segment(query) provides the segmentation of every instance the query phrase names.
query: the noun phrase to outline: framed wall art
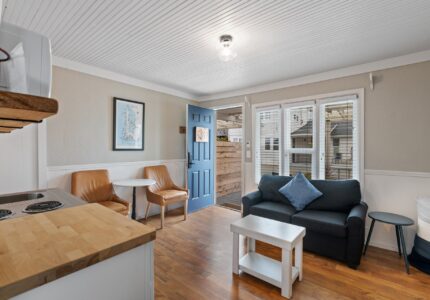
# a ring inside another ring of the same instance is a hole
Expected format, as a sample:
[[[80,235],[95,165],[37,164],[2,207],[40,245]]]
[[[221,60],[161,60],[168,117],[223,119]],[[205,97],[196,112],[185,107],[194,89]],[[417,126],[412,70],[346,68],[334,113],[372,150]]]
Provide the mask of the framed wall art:
[[[127,151],[133,150],[140,151],[144,150],[144,130],[145,108],[145,104],[141,102],[124,99],[115,97],[113,103],[113,151]]]
[[[201,127],[196,127],[195,130],[195,141],[198,142],[209,142],[209,128]]]

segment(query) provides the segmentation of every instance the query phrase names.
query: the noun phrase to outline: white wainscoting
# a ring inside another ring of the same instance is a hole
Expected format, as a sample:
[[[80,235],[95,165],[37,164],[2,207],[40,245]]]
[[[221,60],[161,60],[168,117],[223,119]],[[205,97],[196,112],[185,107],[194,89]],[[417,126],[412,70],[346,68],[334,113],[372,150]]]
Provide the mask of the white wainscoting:
[[[373,170],[365,169],[365,190],[363,198],[369,206],[369,211],[383,211],[395,213],[407,216],[417,222],[416,200],[420,197],[425,196],[430,196],[430,173],[409,172],[384,170]],[[394,226],[376,222],[370,245],[391,250],[397,251],[397,246]],[[416,225],[404,228],[407,250],[411,251],[416,231]],[[366,223],[367,231],[370,226],[369,218]]]
[[[430,196],[430,173],[424,173],[365,169],[365,175],[363,199],[369,206],[369,211],[378,210],[401,214],[410,217],[416,222],[417,218],[416,205],[416,198],[423,196]],[[136,162],[78,165],[48,167],[48,188],[60,188],[70,192],[70,174],[75,171],[93,169],[108,169],[112,180],[116,180],[128,178],[143,178],[143,167],[151,165],[166,164],[173,179],[177,184],[185,186],[185,159],[179,159],[175,160],[143,161]],[[396,251],[397,247],[394,228],[390,225],[376,223],[370,244],[377,247]],[[247,194],[256,189],[252,172],[252,163],[245,163],[245,170],[245,184],[245,190]],[[137,214],[139,218],[143,218],[146,201],[146,197],[143,189],[137,189]],[[405,235],[408,251],[411,251],[416,230],[416,226],[405,227]],[[133,197],[131,189],[115,187],[116,192],[123,198],[129,200]],[[159,207],[153,204],[150,215],[159,213]],[[367,220],[366,226],[368,231],[370,224],[370,220]]]
[[[369,206],[369,211],[383,211],[395,213],[407,216],[417,222],[416,200],[420,197],[425,196],[430,196],[430,173],[409,172],[386,170],[377,170],[365,169],[363,199]],[[397,251],[397,246],[394,226],[376,222],[370,244],[376,247]],[[245,194],[256,190],[257,186],[254,182],[254,177],[252,163],[248,162],[245,165]],[[412,247],[416,231],[416,225],[404,228],[405,236],[408,252],[410,252]],[[366,227],[366,237],[370,226],[371,220],[367,218]]]
[[[111,181],[133,178],[143,178],[143,168],[147,166],[163,164],[166,165],[173,180],[177,184],[181,186],[185,186],[185,159],[173,159],[171,160],[145,161],[95,164],[78,165],[56,166],[48,167],[47,173],[48,188],[60,188],[70,193],[71,187],[71,173],[76,171],[85,170],[108,169]],[[146,204],[146,196],[143,188],[137,188],[137,204],[136,213],[138,218],[143,218],[144,216]],[[115,187],[116,193],[123,199],[131,201],[132,197],[132,189],[123,187]],[[158,214],[160,210],[158,205],[151,205],[150,215]],[[181,204],[171,205],[172,209],[180,206]]]

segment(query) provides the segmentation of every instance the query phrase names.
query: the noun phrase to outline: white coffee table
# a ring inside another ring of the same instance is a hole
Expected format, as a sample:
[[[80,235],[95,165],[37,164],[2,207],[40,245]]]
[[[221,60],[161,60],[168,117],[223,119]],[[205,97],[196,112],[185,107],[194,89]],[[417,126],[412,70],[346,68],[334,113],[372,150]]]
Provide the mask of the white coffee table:
[[[273,220],[252,215],[248,215],[230,225],[230,230],[233,234],[233,273],[238,274],[241,270],[271,284],[281,288],[282,292],[282,296],[289,298],[292,296],[292,286],[297,277],[301,282],[303,274],[302,259],[303,261],[303,237],[305,236],[306,228]],[[262,255],[255,252],[255,240],[257,240],[282,248],[282,262],[277,261]],[[248,252],[244,256],[240,258],[239,239],[239,234],[248,237]],[[292,264],[292,252],[295,248],[295,265]]]

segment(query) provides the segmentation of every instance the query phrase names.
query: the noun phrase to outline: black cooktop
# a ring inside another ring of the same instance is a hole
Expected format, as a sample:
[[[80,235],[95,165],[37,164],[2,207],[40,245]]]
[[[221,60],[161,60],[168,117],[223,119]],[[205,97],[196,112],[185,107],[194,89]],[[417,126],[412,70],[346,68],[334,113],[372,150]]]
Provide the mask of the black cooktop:
[[[61,202],[57,201],[44,201],[42,202],[34,203],[27,206],[23,211],[23,212],[28,213],[35,213],[44,212],[52,210],[54,210],[63,206],[63,205]]]

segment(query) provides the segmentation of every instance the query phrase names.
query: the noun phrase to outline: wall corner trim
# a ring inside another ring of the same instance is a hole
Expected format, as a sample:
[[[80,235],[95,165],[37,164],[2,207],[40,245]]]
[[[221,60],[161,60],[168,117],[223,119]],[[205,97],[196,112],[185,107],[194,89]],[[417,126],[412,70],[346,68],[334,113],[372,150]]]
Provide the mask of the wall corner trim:
[[[365,169],[364,173],[366,174],[364,175],[389,176],[408,177],[429,178],[430,178],[430,172],[420,172],[408,171],[388,170],[381,170],[369,169]]]
[[[48,166],[47,168],[48,172],[60,171],[67,170],[79,170],[102,169],[106,169],[118,167],[139,166],[147,166],[160,164],[177,163],[184,163],[187,161],[184,159],[163,159],[159,160],[144,160],[140,161],[120,162],[93,163],[87,164],[80,164],[62,165]]]

